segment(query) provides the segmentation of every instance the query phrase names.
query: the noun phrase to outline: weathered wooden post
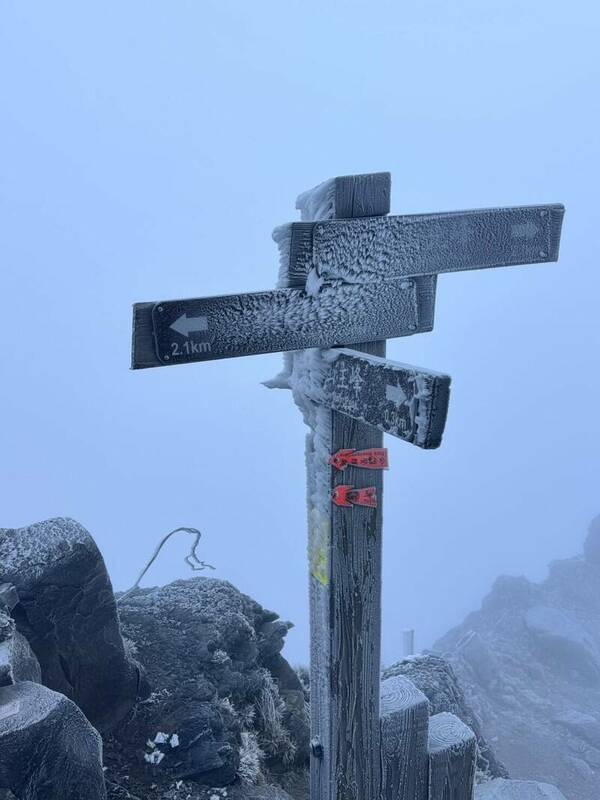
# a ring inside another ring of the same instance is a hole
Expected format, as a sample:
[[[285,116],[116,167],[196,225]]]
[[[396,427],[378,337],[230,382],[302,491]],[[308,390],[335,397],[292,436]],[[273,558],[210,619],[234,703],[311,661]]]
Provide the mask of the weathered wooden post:
[[[429,703],[424,694],[407,679],[401,676],[394,676],[383,681],[381,689],[382,779],[382,796],[388,800],[428,800],[429,760]]]
[[[359,344],[335,363],[339,373],[332,387],[349,399],[362,390],[362,396],[348,416],[347,409],[334,410],[320,395],[329,382],[323,373],[329,354],[300,352],[287,357],[287,370],[274,384],[290,387],[310,429],[306,445],[310,572],[311,660],[311,797],[325,800],[331,797],[353,799],[377,797],[380,791],[381,773],[379,708],[380,677],[382,502],[383,478],[381,469],[369,469],[350,463],[341,470],[329,462],[335,454],[382,450],[383,403],[390,398],[400,406],[410,397],[415,404],[419,403],[416,383],[407,389],[391,374],[378,386],[362,365],[357,350],[384,359],[385,340]],[[390,208],[390,175],[383,173],[333,179],[298,197],[302,222],[384,216]],[[304,257],[313,230],[311,224],[278,228],[273,235],[281,250],[280,286],[297,286],[318,292],[319,267]],[[428,430],[437,442],[445,421],[449,380],[441,375],[436,382],[437,408],[424,420],[425,426],[435,417]],[[355,505],[351,510],[332,502],[337,486],[352,486],[354,490],[371,489],[376,500],[373,506]],[[435,279],[428,276],[416,281],[425,313],[422,317],[423,329],[432,326]],[[375,409],[376,416],[366,423],[357,419],[359,409]],[[378,362],[382,372],[387,362]]]
[[[429,740],[428,744],[429,758],[429,800],[472,800],[477,754],[477,740],[471,729],[452,714],[444,712],[431,717],[429,721]]]
[[[403,657],[408,657],[414,655],[415,649],[415,633],[414,629],[405,629],[402,633],[402,653]]]
[[[421,697],[397,684],[384,686],[381,722],[379,711],[382,468],[388,466],[380,432],[387,432],[425,449],[439,446],[445,422],[450,379],[444,375],[385,360],[385,339],[432,330],[437,273],[557,260],[563,207],[556,205],[389,217],[390,176],[385,173],[332,179],[298,198],[303,221],[278,228],[274,235],[281,251],[280,285],[275,291],[134,305],[132,367],[137,369],[278,351],[286,352],[286,370],[268,385],[291,388],[310,430],[307,443],[311,617],[311,713],[312,729],[311,800],[426,800],[464,797],[472,787],[472,749],[465,731],[447,720],[426,720]],[[447,731],[457,733],[458,744]]]
[[[311,797],[323,799],[330,797],[351,798],[364,791],[364,797],[376,797],[380,787],[379,702],[380,646],[381,529],[382,471],[362,470],[349,464],[342,473],[328,463],[331,456],[342,450],[358,451],[383,447],[383,434],[377,429],[316,403],[297,389],[296,397],[312,430],[307,438],[309,551],[310,555],[311,679]],[[389,213],[390,191],[389,175],[377,175],[335,180],[302,198],[299,203],[303,221],[381,215]],[[356,506],[350,514],[331,503],[332,490],[342,482],[357,488],[371,485],[378,499],[375,507]],[[357,345],[356,349],[384,358],[386,346],[385,340]],[[295,362],[307,360],[306,354],[292,355],[292,375]],[[283,272],[283,283],[292,283]]]

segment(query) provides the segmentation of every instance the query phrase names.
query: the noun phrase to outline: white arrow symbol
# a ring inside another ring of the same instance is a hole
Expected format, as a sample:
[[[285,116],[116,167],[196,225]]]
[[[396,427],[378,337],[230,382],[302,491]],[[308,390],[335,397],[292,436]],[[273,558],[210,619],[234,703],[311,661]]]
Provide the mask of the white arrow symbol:
[[[196,332],[207,331],[208,329],[208,322],[207,317],[203,316],[195,317],[188,317],[186,312],[169,326],[178,333],[188,338],[190,333]]]
[[[407,396],[399,385],[395,385],[388,384],[386,387],[386,400],[390,401],[394,403],[399,407],[403,405],[407,401]]]

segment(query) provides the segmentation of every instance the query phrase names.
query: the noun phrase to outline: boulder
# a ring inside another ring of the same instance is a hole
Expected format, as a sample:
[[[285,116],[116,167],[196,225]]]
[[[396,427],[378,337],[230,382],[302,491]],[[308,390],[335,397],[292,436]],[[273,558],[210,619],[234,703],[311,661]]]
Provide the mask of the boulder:
[[[568,669],[573,669],[595,681],[600,680],[600,654],[594,642],[583,627],[563,610],[545,605],[535,605],[526,612],[524,618],[525,624],[535,638],[544,658],[562,664]]]
[[[478,769],[491,777],[506,777],[508,773],[502,763],[497,759],[482,732],[480,722],[466,702],[464,694],[456,675],[448,662],[441,656],[434,654],[427,654],[418,656],[411,656],[383,670],[383,680],[398,674],[410,680],[428,699],[431,716],[446,712],[456,716],[476,735],[478,746]]]
[[[90,534],[74,520],[59,518],[18,529],[0,529],[0,581],[13,584],[19,594],[19,601],[13,611],[18,630],[28,641],[40,664],[43,684],[75,701],[98,730],[106,731],[118,724],[146,689],[139,665],[126,656],[120,630],[112,587],[102,558]]]
[[[10,791],[20,800],[101,800],[106,797],[102,765],[102,749],[100,737],[76,705],[64,696],[36,683],[23,682],[10,686],[0,687],[0,787]]]
[[[16,606],[19,600],[16,588],[12,583],[0,583],[0,607],[9,612]]]
[[[239,784],[228,794],[229,800],[292,800],[292,797],[285,790],[278,786],[274,785],[257,785],[253,786],[249,785]]]
[[[38,661],[24,636],[18,631],[10,612],[15,608],[18,602],[18,595],[15,588],[12,584],[5,583],[0,585],[0,686],[11,685],[19,681],[27,681],[41,682],[41,669]]]
[[[584,554],[585,558],[589,563],[600,567],[600,515],[595,517],[590,524],[587,537],[584,544]]]
[[[580,739],[586,742],[593,747],[600,751],[600,711],[595,715],[588,713],[582,713],[573,709],[571,709],[556,716],[553,721],[560,726],[574,734]]]
[[[512,776],[534,782],[526,787],[536,797],[545,797],[542,791],[554,797],[559,790],[570,800],[598,800],[600,781],[600,574],[594,553],[600,534],[600,517],[592,523],[584,555],[552,562],[546,579],[537,584],[522,578],[499,578],[479,610],[468,615],[464,622],[436,643],[434,649],[450,661],[464,691],[466,703],[476,716],[487,739]],[[493,784],[510,798],[517,790],[514,786]],[[556,786],[558,790],[539,788],[537,780]]]
[[[475,800],[566,800],[565,796],[556,788],[550,784],[530,781],[496,779],[479,785],[475,793]]]
[[[309,735],[304,696],[299,679],[280,653],[289,625],[223,580],[200,577],[175,582],[167,586],[137,590],[118,599],[119,614],[127,646],[146,668],[155,693],[135,707],[135,713],[120,726],[106,750],[109,769],[123,770],[128,760],[134,761],[141,742],[147,746],[137,759],[136,780],[149,782],[192,780],[210,786],[226,786],[238,778],[243,737],[256,740],[257,759],[265,765],[292,764],[307,756]],[[307,721],[303,728],[299,719]]]
[[[14,628],[14,622],[4,612],[0,611],[0,686],[10,685],[20,681],[26,681],[41,682],[41,671],[39,663],[25,637]]]

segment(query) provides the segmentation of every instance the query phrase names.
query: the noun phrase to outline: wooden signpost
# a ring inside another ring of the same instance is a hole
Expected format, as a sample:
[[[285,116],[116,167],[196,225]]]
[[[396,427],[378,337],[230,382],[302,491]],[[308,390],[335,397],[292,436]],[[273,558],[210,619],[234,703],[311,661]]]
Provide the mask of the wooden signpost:
[[[311,800],[443,800],[468,800],[472,787],[476,744],[466,728],[450,715],[429,718],[423,696],[398,678],[383,688],[384,706],[380,715],[381,550],[383,469],[388,465],[382,439],[384,431],[426,450],[440,445],[446,417],[450,377],[385,359],[385,339],[432,330],[438,273],[557,260],[563,207],[556,205],[389,217],[390,175],[379,173],[333,179],[298,197],[301,221],[277,228],[273,235],[280,248],[279,286],[273,291],[134,305],[132,367],[138,369],[279,351],[286,353],[284,372],[266,385],[291,389],[309,427],[307,446],[311,640]]]

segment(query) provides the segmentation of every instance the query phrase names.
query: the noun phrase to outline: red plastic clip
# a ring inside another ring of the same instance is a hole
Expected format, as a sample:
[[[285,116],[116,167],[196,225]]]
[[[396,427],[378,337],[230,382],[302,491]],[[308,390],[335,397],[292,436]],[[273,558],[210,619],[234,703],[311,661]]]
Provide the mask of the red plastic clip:
[[[342,449],[338,450],[337,453],[329,458],[329,464],[340,470],[344,470],[349,464],[358,468],[375,469],[388,469],[388,452],[386,448],[373,448],[364,450]]]
[[[334,504],[343,507],[350,507],[357,505],[375,508],[377,504],[376,487],[368,487],[357,489],[349,485],[339,485],[333,490],[332,500]]]

